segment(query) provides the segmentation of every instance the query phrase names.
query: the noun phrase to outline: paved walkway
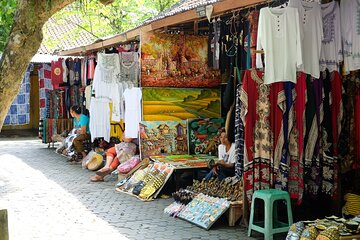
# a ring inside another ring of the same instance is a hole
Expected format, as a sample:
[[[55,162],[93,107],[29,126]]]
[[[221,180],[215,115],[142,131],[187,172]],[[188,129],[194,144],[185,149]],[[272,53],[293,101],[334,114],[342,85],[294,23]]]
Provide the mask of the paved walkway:
[[[90,183],[89,178],[94,173],[83,169],[78,165],[71,165],[67,163],[65,158],[54,153],[54,149],[48,149],[46,144],[41,144],[39,140],[28,140],[8,141],[4,138],[0,143],[0,209],[8,209],[10,240],[51,239],[67,240],[78,239],[176,239],[263,239],[262,235],[256,234],[256,238],[246,238],[246,229],[240,226],[228,227],[225,221],[218,222],[208,231],[182,220],[170,217],[163,213],[164,208],[172,203],[172,199],[157,199],[151,202],[142,202],[131,196],[113,191],[116,183],[116,177],[108,177],[104,183]]]

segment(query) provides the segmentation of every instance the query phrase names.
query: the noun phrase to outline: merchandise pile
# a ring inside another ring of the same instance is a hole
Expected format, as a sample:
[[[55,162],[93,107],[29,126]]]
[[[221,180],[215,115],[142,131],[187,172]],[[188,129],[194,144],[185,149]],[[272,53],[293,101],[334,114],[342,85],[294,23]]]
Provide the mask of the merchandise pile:
[[[234,178],[227,178],[221,181],[220,181],[216,178],[214,178],[206,182],[204,179],[201,181],[194,180],[193,185],[187,187],[187,190],[192,191],[196,193],[202,193],[211,196],[216,197],[225,198],[230,201],[242,201],[243,189],[242,182],[237,180],[234,180]]]
[[[121,180],[117,185],[116,191],[124,192],[135,196],[142,200],[146,201],[151,200],[156,197],[158,193],[164,185],[170,176],[173,170],[172,168],[165,164],[149,164],[146,168],[137,170],[131,177]]]

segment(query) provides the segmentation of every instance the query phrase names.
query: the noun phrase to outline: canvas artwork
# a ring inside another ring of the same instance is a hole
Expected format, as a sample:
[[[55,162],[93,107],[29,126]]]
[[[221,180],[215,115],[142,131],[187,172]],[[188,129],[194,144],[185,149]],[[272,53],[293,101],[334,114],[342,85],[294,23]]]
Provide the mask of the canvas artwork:
[[[213,197],[200,193],[189,203],[185,206],[183,210],[179,213],[178,217],[182,219],[186,220],[194,224],[207,230],[219,219],[221,215],[225,213],[230,206],[230,202],[223,198]]]
[[[198,89],[194,88],[190,89],[164,88],[143,88],[143,121],[184,120],[191,118],[215,118],[220,117],[221,108],[220,91],[219,89]]]
[[[143,121],[139,124],[140,138],[140,151],[142,159],[148,157],[152,155],[171,154],[188,154],[187,137],[187,126],[186,121]]]
[[[175,34],[147,33],[143,33],[141,41],[141,72],[141,86],[146,87],[215,87],[220,85],[221,81],[220,71],[208,67],[208,36],[199,36]]]
[[[190,154],[207,154],[217,156],[217,148],[220,143],[219,137],[221,129],[224,127],[225,121],[223,118],[208,118],[204,119],[188,119],[189,150]]]

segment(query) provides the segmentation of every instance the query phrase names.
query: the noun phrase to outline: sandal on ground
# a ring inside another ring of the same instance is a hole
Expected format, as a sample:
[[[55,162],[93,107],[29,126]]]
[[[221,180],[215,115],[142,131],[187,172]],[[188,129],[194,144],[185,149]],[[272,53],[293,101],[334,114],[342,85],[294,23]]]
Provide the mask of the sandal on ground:
[[[91,183],[92,182],[103,182],[104,181],[103,177],[101,177],[97,175],[93,176],[90,178]]]
[[[103,168],[101,169],[97,171],[96,170],[96,175],[99,175],[97,176],[103,177],[111,173],[113,171],[109,168],[105,168],[105,169]]]
[[[82,164],[82,163],[81,159],[80,161],[76,160],[72,160],[71,162],[70,160],[70,164],[76,165],[77,164]]]

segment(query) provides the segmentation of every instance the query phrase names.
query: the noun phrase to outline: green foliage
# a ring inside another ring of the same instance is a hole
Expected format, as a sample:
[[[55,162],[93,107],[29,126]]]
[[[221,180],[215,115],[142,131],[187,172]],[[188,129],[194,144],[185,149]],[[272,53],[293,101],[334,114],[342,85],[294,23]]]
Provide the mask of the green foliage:
[[[215,112],[219,110],[217,109],[220,109],[221,105],[220,106],[220,101],[218,100],[214,101],[212,101],[207,105],[206,110]]]
[[[0,0],[0,48],[0,52],[2,52],[3,51],[5,46],[13,23],[17,2],[16,0]]]
[[[179,0],[116,0],[111,4],[105,6],[96,0],[82,0],[76,2],[52,16],[57,20],[69,21],[72,16],[80,17],[81,21],[74,33],[67,33],[70,35],[75,36],[84,30],[90,33],[97,38],[102,38],[118,34],[131,29],[139,25],[147,19],[158,14],[160,12],[177,2]],[[56,45],[51,38],[50,36],[44,39],[46,45]]]

